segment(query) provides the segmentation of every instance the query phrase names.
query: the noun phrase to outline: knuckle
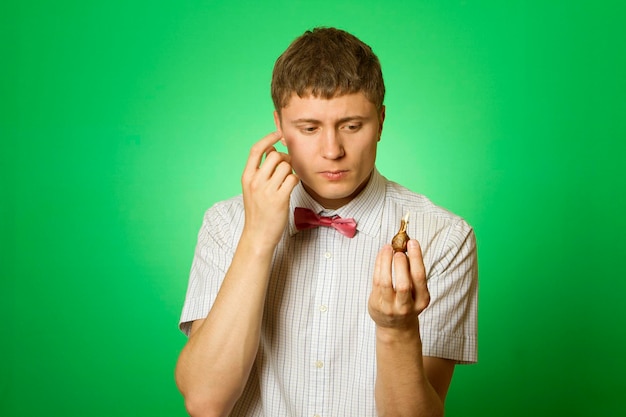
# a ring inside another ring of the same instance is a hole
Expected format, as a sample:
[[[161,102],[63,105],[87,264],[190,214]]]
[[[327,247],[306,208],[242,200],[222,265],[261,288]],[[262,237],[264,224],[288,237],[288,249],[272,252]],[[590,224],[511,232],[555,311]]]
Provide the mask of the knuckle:
[[[388,280],[384,279],[380,279],[377,284],[380,289],[383,290],[389,290],[393,288],[392,283]]]
[[[380,315],[387,317],[392,317],[394,314],[393,306],[392,306],[388,303],[378,303],[377,307],[376,305],[376,310],[378,311]]]
[[[251,156],[249,157],[257,157],[263,153],[265,149],[262,143],[255,143],[250,149],[249,155]]]
[[[241,180],[242,188],[246,189],[250,188],[252,182],[253,176],[248,172],[244,172],[241,177]]]
[[[277,156],[277,152],[273,152],[274,151],[270,152],[266,152],[265,157],[266,161],[268,160],[270,161],[275,160]]]
[[[425,295],[420,296],[417,303],[416,302],[418,311],[422,311],[428,307],[430,303],[431,298],[429,294],[425,294]]]
[[[399,313],[402,317],[406,317],[407,318],[413,316],[414,312],[415,313],[411,305],[403,305],[400,309]]]
[[[291,168],[290,164],[283,160],[278,164],[277,169],[280,169],[280,171],[286,174],[290,173],[291,172]]]

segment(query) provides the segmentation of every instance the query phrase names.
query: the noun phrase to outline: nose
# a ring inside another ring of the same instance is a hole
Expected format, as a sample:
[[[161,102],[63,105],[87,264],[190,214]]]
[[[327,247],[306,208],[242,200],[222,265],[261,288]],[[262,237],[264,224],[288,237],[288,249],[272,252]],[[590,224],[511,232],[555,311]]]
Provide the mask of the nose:
[[[323,157],[327,159],[338,159],[344,156],[345,152],[340,135],[334,129],[330,129],[323,132],[321,139],[321,152]]]

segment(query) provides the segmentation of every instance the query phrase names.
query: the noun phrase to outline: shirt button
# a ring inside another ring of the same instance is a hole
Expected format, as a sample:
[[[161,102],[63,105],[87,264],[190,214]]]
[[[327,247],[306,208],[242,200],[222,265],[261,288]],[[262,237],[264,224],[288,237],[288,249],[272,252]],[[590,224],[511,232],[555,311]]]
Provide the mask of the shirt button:
[[[332,254],[330,252],[326,252],[324,255],[325,258],[328,259],[332,258]]]
[[[327,306],[323,305],[322,304],[319,308],[320,311],[323,312],[327,312],[328,308]]]
[[[319,360],[315,362],[315,367],[319,369],[320,369],[324,366],[322,361],[319,361]]]

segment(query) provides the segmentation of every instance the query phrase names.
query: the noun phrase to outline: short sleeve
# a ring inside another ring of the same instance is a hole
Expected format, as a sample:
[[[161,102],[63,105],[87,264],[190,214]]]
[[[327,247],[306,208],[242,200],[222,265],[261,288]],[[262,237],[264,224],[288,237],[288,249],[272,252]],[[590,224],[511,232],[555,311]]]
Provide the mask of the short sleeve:
[[[429,306],[420,314],[420,329],[423,347],[423,355],[451,359],[461,364],[477,362],[477,319],[478,273],[476,239],[473,229],[463,220],[459,220],[449,226],[448,230],[441,235],[442,244],[438,245],[437,254],[434,258],[428,278],[428,286],[431,298]]]
[[[192,321],[205,318],[214,302],[225,275],[233,259],[234,249],[240,237],[244,219],[243,206],[240,197],[219,203],[212,207],[205,213],[198,237],[191,268],[186,296],[181,315],[179,327],[182,332],[189,336]]]

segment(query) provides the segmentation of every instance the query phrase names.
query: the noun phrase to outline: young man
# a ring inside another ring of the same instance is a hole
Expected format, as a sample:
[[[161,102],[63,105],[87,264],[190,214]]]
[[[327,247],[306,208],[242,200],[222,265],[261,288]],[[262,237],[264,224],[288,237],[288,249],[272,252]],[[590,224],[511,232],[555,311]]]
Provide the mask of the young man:
[[[191,416],[440,416],[455,364],[476,362],[476,327],[477,271],[475,237],[469,224],[423,197],[383,178],[374,166],[385,115],[383,78],[378,60],[369,47],[347,32],[331,28],[311,30],[295,40],[276,62],[272,82],[276,131],[253,145],[242,178],[243,195],[214,205],[204,217],[192,266],[188,292],[181,319],[181,329],[190,336],[176,367],[176,380]],[[411,238],[406,253],[393,251],[390,243],[406,213],[410,213],[407,232]],[[280,141],[288,148],[288,155],[275,150],[272,145]],[[319,228],[306,222],[323,223]]]

